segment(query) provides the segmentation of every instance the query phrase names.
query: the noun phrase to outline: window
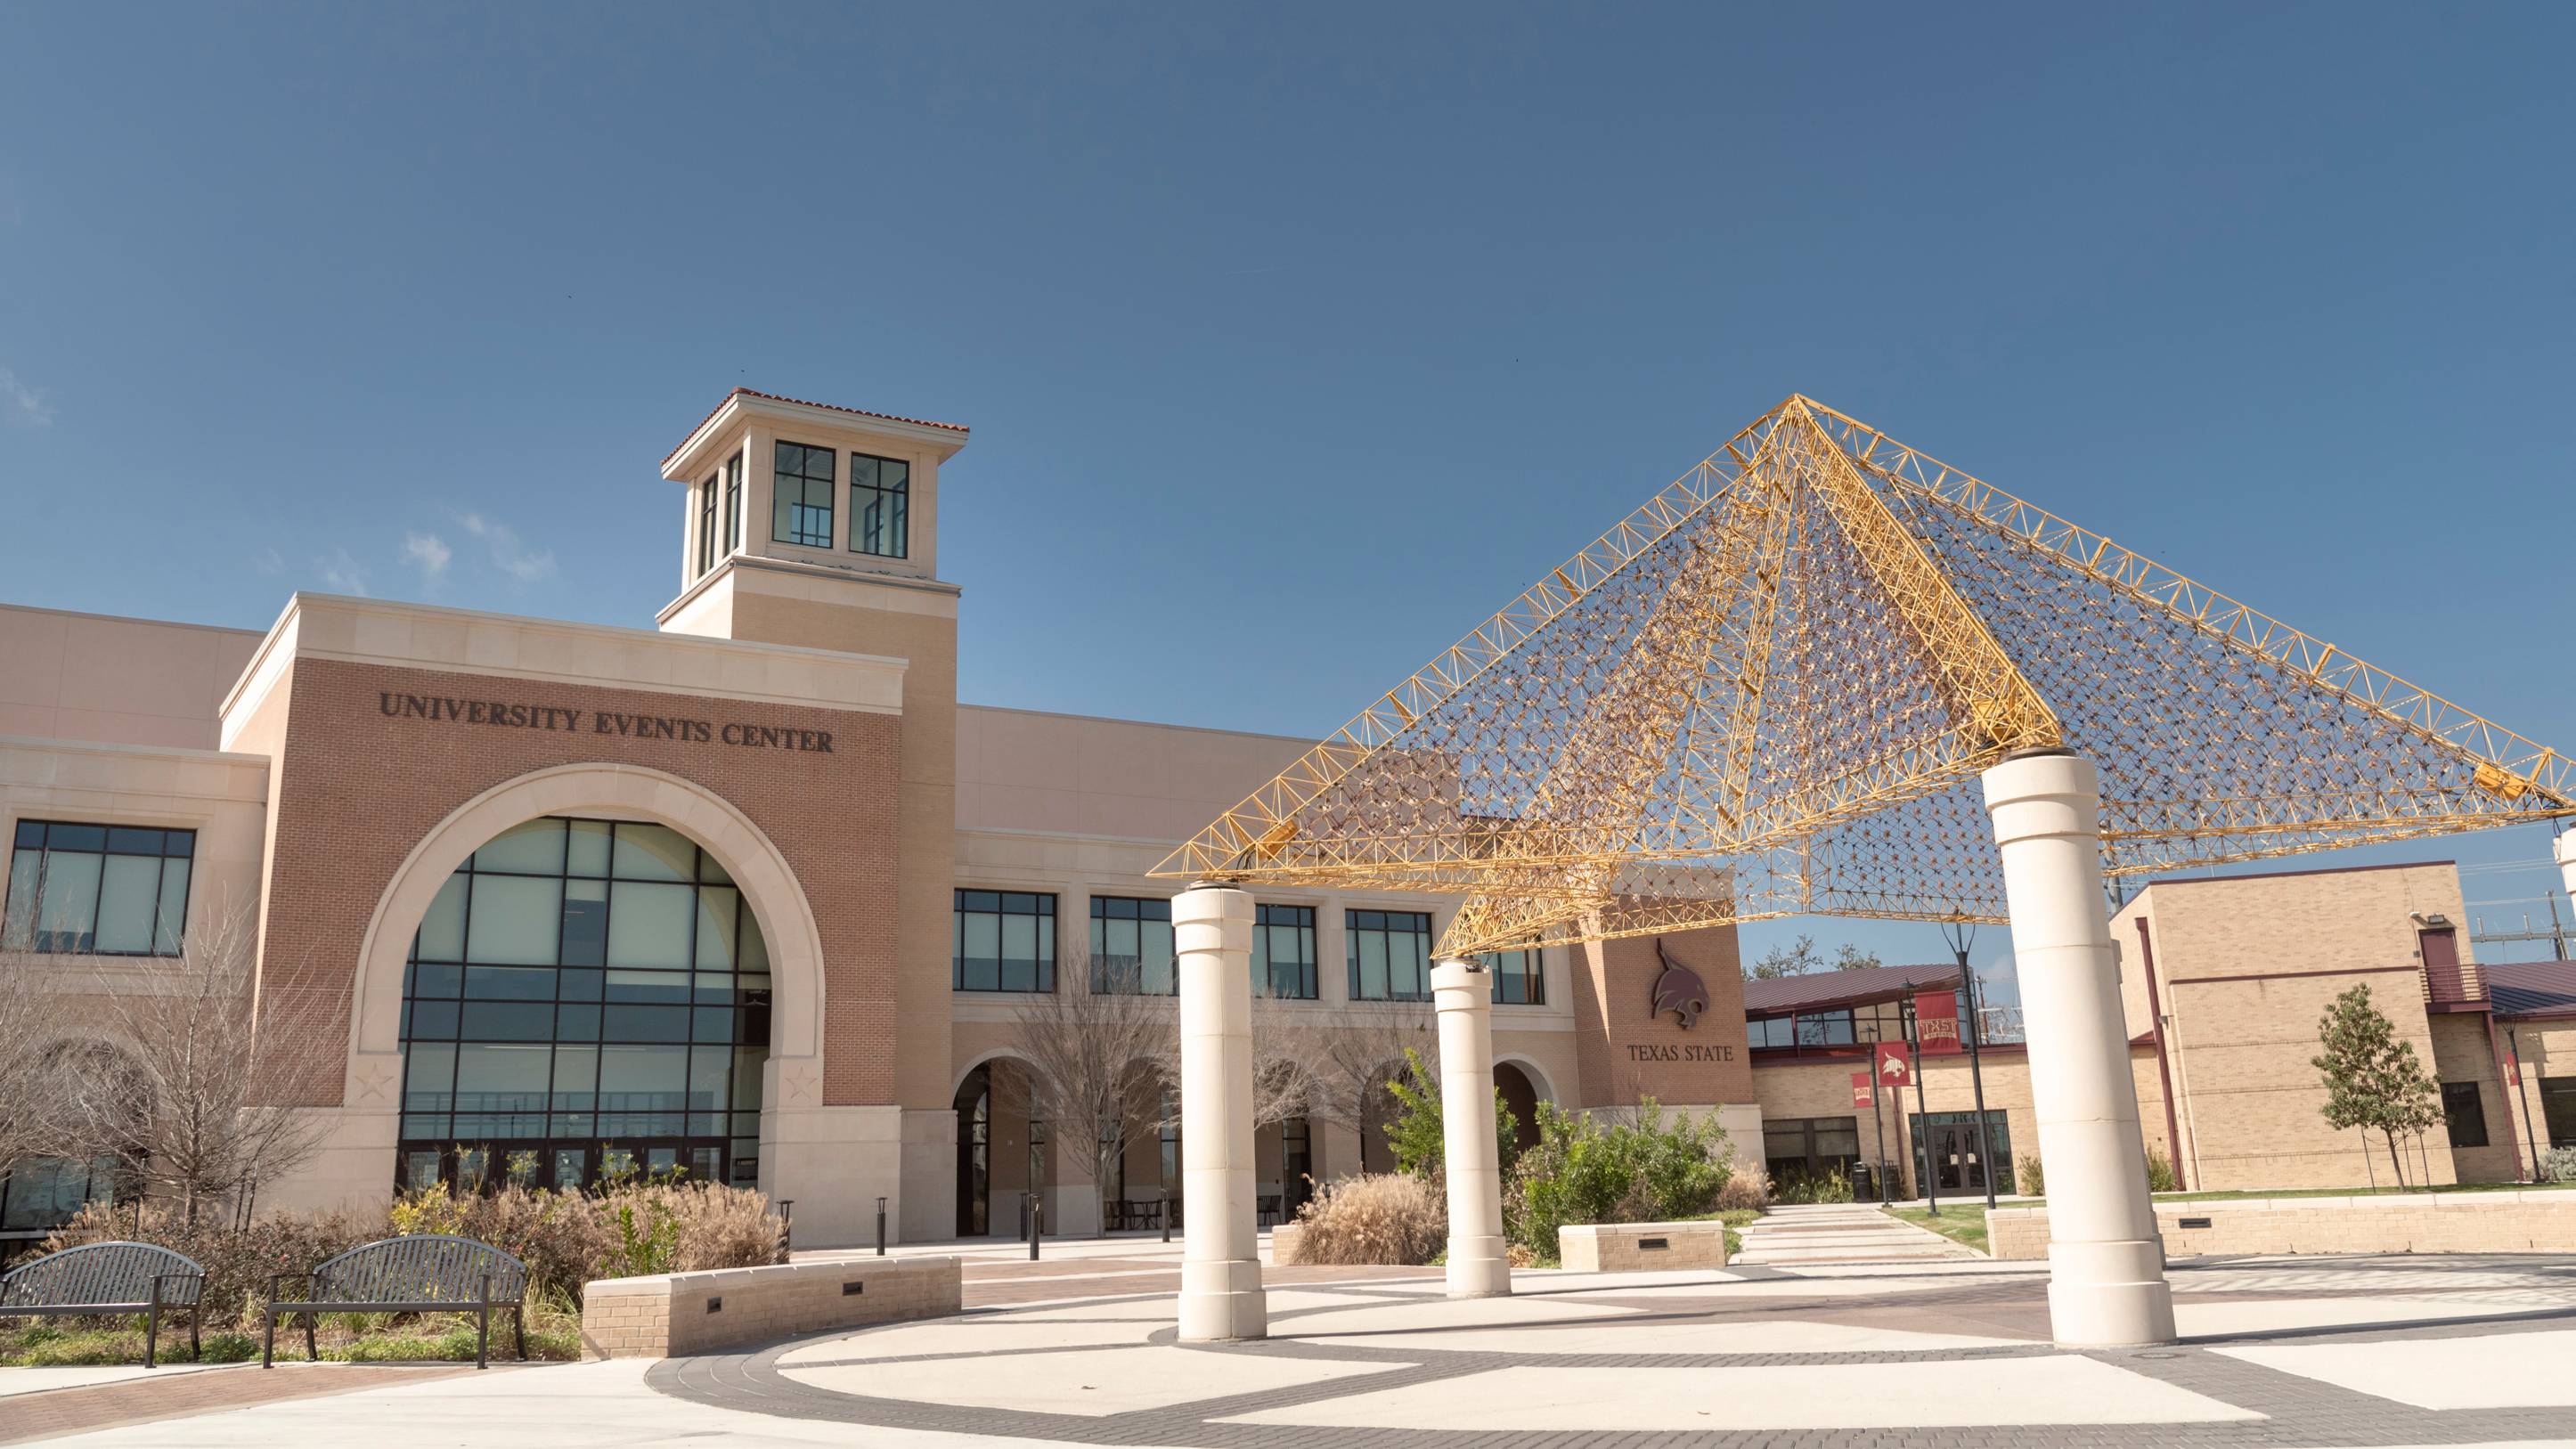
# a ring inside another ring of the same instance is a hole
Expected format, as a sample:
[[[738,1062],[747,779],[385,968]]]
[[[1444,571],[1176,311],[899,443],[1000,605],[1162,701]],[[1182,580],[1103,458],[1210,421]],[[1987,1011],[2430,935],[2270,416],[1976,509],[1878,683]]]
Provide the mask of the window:
[[[2576,1146],[2576,1077],[2539,1078],[2544,1127],[2551,1147]]]
[[[1490,954],[1482,959],[1494,975],[1493,999],[1497,1004],[1544,1005],[1542,958],[1541,948],[1533,946],[1523,950]]]
[[[1176,966],[1169,900],[1104,897],[1094,897],[1090,900],[1092,975],[1091,989],[1096,992],[1128,992],[1169,996],[1176,993]]]
[[[1427,972],[1432,939],[1428,913],[1397,911],[1351,910],[1345,916],[1350,997],[1355,1000],[1388,1001],[1428,1001]]]
[[[71,1221],[88,1203],[113,1200],[117,1185],[124,1180],[124,1165],[116,1156],[106,1155],[85,1160],[74,1158],[30,1158],[15,1162],[0,1183],[0,1230],[24,1233],[54,1229]]]
[[[16,826],[0,948],[23,951],[110,955],[177,955],[184,926],[194,844],[194,831],[24,820]]]
[[[739,451],[726,462],[724,475],[725,481],[724,537],[727,553],[738,550],[742,543],[742,502],[743,456]]]
[[[781,440],[774,445],[774,541],[828,549],[833,546],[833,499],[835,476],[835,452]]]
[[[960,991],[1052,992],[1055,988],[1056,943],[1055,936],[1056,899],[1053,895],[961,889],[955,892],[954,925],[953,989]]]
[[[2441,1084],[2441,1099],[2451,1147],[2486,1147],[2489,1143],[2479,1084],[2473,1082],[2446,1082]]]
[[[1749,1044],[1754,1049],[1795,1047],[1794,1018],[1785,1016],[1749,1019],[1746,1024]]]
[[[711,473],[702,487],[698,514],[697,572],[703,574],[711,569],[716,555],[716,513],[719,478]]]
[[[1766,1167],[1775,1185],[1836,1175],[1850,1177],[1860,1163],[1860,1145],[1856,1116],[1827,1118],[1767,1120],[1763,1123]]]
[[[855,453],[851,455],[852,521],[850,543],[852,552],[901,559],[908,555],[908,487],[909,465],[906,461]]]
[[[1848,1046],[1856,1043],[1853,1013],[1849,1008],[1794,1017],[1797,1044],[1801,1046]]]
[[[1278,998],[1313,1000],[1319,996],[1315,933],[1315,913],[1312,907],[1283,905],[1256,905],[1252,961],[1254,989]]]
[[[445,1177],[476,1184],[513,1180],[574,1188],[620,1165],[685,1167],[693,1180],[756,1181],[762,1082],[770,1034],[770,973],[759,922],[722,866],[682,835],[661,825],[547,817],[509,829],[483,846],[443,884],[420,921],[406,974],[402,1026],[406,1065],[397,1174],[408,1184]]]

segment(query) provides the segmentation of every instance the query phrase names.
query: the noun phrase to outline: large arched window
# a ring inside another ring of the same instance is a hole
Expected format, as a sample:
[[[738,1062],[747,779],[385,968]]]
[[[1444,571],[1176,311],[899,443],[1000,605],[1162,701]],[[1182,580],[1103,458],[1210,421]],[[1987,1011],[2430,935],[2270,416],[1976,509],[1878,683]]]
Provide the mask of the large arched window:
[[[684,1167],[693,1181],[755,1182],[762,1071],[770,1039],[768,954],[757,922],[721,865],[682,834],[657,824],[544,818],[507,830],[481,848],[443,884],[422,919],[406,969],[402,1021],[405,1073],[398,1178],[408,1188],[445,1180],[576,1187],[628,1166],[647,1171]]]

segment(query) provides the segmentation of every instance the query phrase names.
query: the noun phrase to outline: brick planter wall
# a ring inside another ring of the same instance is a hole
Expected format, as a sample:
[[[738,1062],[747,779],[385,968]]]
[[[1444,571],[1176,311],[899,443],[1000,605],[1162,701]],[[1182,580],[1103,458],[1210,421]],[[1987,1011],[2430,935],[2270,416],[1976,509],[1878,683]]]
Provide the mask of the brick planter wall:
[[[2335,1197],[2295,1197],[2158,1203],[2155,1213],[2168,1256],[2223,1254],[2460,1253],[2576,1252],[2576,1190],[2535,1190]],[[1997,1208],[1988,1214],[1990,1251],[1998,1259],[2045,1259],[2048,1239],[2046,1208]],[[2207,1220],[2207,1226],[2182,1226],[2185,1219]]]
[[[609,1358],[682,1356],[747,1347],[818,1331],[958,1313],[961,1305],[961,1260],[954,1256],[823,1261],[594,1281],[586,1286],[581,1333],[586,1354]]]

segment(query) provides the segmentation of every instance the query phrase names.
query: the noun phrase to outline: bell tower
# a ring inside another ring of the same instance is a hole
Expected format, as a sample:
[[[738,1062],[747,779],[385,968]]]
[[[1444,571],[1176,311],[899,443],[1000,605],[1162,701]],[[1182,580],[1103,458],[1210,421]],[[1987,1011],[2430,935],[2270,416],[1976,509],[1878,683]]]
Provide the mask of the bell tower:
[[[662,630],[904,660],[897,791],[897,878],[892,884],[897,979],[883,992],[892,1011],[882,1039],[827,1043],[825,1051],[892,1051],[903,1125],[901,1234],[907,1241],[948,1236],[953,1229],[955,1119],[950,1072],[950,941],[954,886],[956,661],[959,588],[937,577],[939,473],[969,438],[965,427],[807,402],[737,388],[662,462],[662,477],[683,487],[681,590],[656,616]]]

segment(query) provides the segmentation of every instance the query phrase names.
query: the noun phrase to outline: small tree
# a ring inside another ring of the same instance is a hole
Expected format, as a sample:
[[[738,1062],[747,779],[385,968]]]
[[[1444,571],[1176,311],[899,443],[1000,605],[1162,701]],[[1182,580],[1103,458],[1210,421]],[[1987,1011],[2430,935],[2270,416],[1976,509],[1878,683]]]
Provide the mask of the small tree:
[[[1050,1123],[1060,1150],[1087,1156],[1103,1233],[1109,1218],[1108,1186],[1134,1131],[1159,1131],[1169,1112],[1177,1110],[1178,1034],[1173,999],[1141,992],[1135,968],[1106,966],[1096,975],[1087,956],[1072,952],[1057,973],[1057,991],[1031,995],[1014,1008],[1013,1046],[1029,1067],[1032,1118]]]
[[[48,1033],[47,988],[49,973],[14,964],[0,969],[0,1182],[12,1166],[26,1160],[68,1151],[56,1044]]]
[[[1863,951],[1852,943],[1846,942],[1837,947],[1832,962],[1832,968],[1839,971],[1875,968],[1883,963],[1875,953]]]
[[[95,1019],[110,1037],[57,1057],[68,1143],[78,1156],[115,1155],[126,1160],[147,1196],[167,1199],[191,1230],[204,1212],[224,1206],[246,1220],[261,1185],[304,1164],[318,1151],[326,1130],[324,1115],[299,1105],[299,1094],[341,1058],[345,1032],[331,992],[312,988],[258,987],[253,966],[256,933],[246,911],[216,908],[190,930],[176,956],[132,958],[102,976]]]
[[[1404,1052],[1405,1070],[1402,1076],[1384,1085],[1398,1109],[1388,1128],[1389,1145],[1399,1170],[1439,1182],[1445,1175],[1445,1120],[1441,1087],[1419,1053],[1408,1046]],[[1498,1088],[1494,1094],[1496,1138],[1500,1171],[1508,1177],[1519,1155],[1518,1122]]]
[[[1745,978],[1752,980],[1773,980],[1804,975],[1821,968],[1824,962],[1811,935],[1801,934],[1787,945],[1775,944],[1758,959],[1744,968]]]
[[[2374,1006],[2368,984],[2360,984],[2339,995],[2318,1021],[2323,1053],[2311,1059],[2330,1095],[2321,1112],[2333,1128],[2382,1131],[2399,1184],[2405,1183],[2404,1166],[2396,1144],[2400,1134],[2420,1132],[2443,1121],[2437,1088],[2423,1070],[2411,1044],[2397,1039],[2392,1023]]]

